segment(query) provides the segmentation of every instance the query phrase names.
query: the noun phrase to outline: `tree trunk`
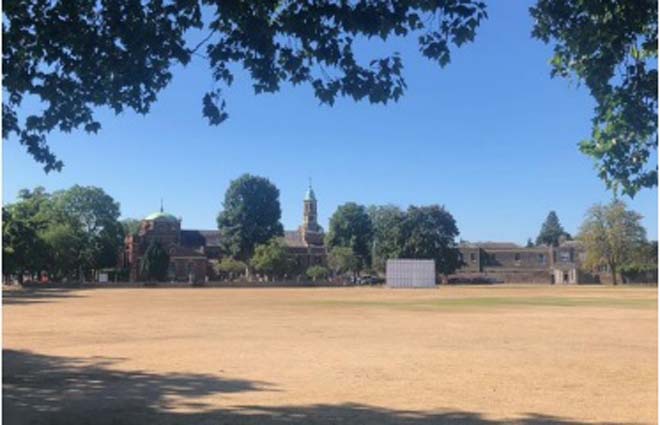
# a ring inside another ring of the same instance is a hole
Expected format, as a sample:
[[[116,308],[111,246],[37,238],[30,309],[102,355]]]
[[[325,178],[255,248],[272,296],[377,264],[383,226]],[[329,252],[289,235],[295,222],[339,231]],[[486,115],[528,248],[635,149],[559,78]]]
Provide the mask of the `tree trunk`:
[[[616,267],[614,264],[610,264],[610,266],[612,277],[612,281],[615,286],[618,284],[617,279],[616,271]]]

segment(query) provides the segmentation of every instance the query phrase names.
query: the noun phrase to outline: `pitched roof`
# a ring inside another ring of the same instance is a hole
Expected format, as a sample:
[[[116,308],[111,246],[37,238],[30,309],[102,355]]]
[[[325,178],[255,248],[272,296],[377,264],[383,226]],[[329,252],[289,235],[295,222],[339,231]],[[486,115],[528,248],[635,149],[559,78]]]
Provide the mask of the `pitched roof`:
[[[178,245],[174,245],[168,250],[170,257],[200,257],[205,258],[205,255],[200,252],[189,247]]]
[[[307,246],[302,237],[301,233],[297,230],[285,230],[283,240],[286,245],[290,247],[305,247]]]
[[[510,242],[496,242],[487,241],[483,242],[466,242],[460,246],[473,247],[477,247],[487,249],[494,249],[501,248],[499,249],[508,248],[510,249],[515,248],[521,248],[521,246],[517,244]]]
[[[220,247],[220,232],[217,230],[181,230],[181,244],[185,246],[197,248],[201,246],[214,247]]]

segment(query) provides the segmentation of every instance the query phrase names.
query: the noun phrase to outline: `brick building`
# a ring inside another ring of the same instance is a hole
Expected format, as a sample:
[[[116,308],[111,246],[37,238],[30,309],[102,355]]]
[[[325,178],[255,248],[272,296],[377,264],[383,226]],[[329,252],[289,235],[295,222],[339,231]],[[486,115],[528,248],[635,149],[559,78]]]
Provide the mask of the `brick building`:
[[[140,273],[140,266],[145,252],[153,240],[159,242],[168,253],[170,257],[170,263],[168,273],[168,280],[198,282],[206,279],[207,257],[203,251],[187,244],[191,237],[188,231],[181,230],[181,220],[171,214],[164,212],[162,206],[160,211],[149,215],[142,220],[138,231],[134,234],[127,235],[125,239],[124,250],[120,258],[120,268],[128,269],[130,281],[146,280]]]
[[[317,215],[317,202],[315,194],[310,184],[305,196],[303,203],[303,223],[297,230],[285,230],[283,241],[290,253],[294,256],[298,270],[304,273],[307,268],[314,265],[326,265],[327,253],[324,243],[324,229],[318,224]]]
[[[170,256],[170,268],[167,280],[199,282],[214,278],[213,266],[222,256],[221,239],[219,230],[181,230],[181,219],[163,211],[162,205],[160,211],[147,216],[141,221],[139,229],[135,234],[127,235],[124,242],[124,248],[119,259],[119,267],[129,271],[129,281],[140,281],[145,279],[140,273],[140,265],[144,254],[151,241],[158,240]],[[309,266],[326,264],[326,250],[324,244],[324,230],[317,222],[317,202],[315,194],[310,184],[303,201],[303,222],[298,229],[285,231],[282,240],[289,251],[294,257],[300,273],[304,273]]]

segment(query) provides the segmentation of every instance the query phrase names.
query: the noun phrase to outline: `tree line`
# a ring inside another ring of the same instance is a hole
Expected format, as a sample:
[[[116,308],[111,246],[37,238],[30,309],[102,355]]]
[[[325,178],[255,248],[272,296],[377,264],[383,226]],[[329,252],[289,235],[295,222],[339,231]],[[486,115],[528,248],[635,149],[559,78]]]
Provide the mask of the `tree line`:
[[[32,279],[38,279],[41,273],[46,272],[53,280],[74,279],[80,281],[93,278],[98,270],[116,265],[118,252],[123,243],[124,229],[119,221],[120,207],[118,203],[101,189],[94,187],[76,186],[49,194],[43,187],[38,187],[33,190],[24,189],[19,192],[17,202],[3,206],[3,275],[16,275],[21,283],[24,276],[28,276]]]
[[[284,242],[278,188],[266,178],[245,174],[229,183],[217,221],[220,236],[222,256],[216,267],[219,277],[230,279],[256,273],[270,280],[303,276],[313,280],[326,279],[332,275],[356,278],[360,273],[375,274],[382,273],[389,258],[435,259],[438,274],[449,275],[462,265],[457,240],[459,233],[455,218],[441,205],[399,207],[394,205],[378,205],[366,206],[351,202],[338,206],[330,219],[325,239],[327,262],[303,269]],[[44,271],[54,280],[66,279],[83,281],[95,278],[99,270],[116,266],[125,236],[137,232],[140,221],[133,219],[120,220],[120,204],[98,187],[75,186],[48,194],[43,187],[20,191],[17,201],[3,207],[3,274],[18,276],[19,282],[25,275],[35,280]],[[589,210],[576,238],[586,250],[585,267],[594,268],[605,267],[612,273],[614,282],[621,277],[657,270],[657,243],[647,241],[640,214],[626,208],[623,202],[617,199],[606,205],[596,205]],[[141,266],[142,275],[158,280],[165,280],[169,259],[165,248],[156,243],[147,248]],[[551,211],[541,228],[535,244],[556,246],[572,237],[562,227],[555,212]]]
[[[459,233],[454,217],[443,207],[436,205],[418,207],[413,205],[404,211],[393,205],[367,207],[350,201],[339,206],[330,219],[328,232],[325,236],[325,245],[328,251],[327,267],[316,265],[302,271],[282,241],[283,231],[278,189],[267,179],[246,174],[231,182],[226,194],[222,209],[217,220],[224,251],[232,258],[219,263],[220,272],[236,275],[241,268],[253,270],[270,278],[280,278],[297,274],[304,274],[313,279],[327,278],[329,274],[355,276],[364,271],[374,272],[383,271],[387,258],[435,258],[439,273],[451,274],[460,264],[456,238]]]

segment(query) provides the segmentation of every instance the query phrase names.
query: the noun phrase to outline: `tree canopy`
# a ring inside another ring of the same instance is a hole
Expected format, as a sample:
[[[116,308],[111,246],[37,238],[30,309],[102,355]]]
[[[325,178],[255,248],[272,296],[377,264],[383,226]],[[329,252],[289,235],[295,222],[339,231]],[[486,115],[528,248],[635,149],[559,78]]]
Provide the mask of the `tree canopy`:
[[[202,96],[201,111],[213,126],[228,118],[221,87],[232,85],[236,66],[243,68],[250,76],[255,93],[276,92],[284,83],[309,85],[321,103],[332,105],[339,95],[378,104],[399,99],[406,89],[401,58],[397,53],[361,60],[355,53],[355,44],[364,39],[416,36],[421,54],[443,67],[450,62],[450,46],[460,46],[472,40],[481,21],[486,18],[485,3],[472,0],[404,0],[393,2],[376,2],[365,0],[342,2],[327,0],[308,2],[291,1],[125,0],[56,2],[9,1],[3,7],[3,84],[7,94],[3,99],[3,140],[14,134],[36,161],[43,163],[46,171],[61,169],[63,164],[50,149],[46,137],[53,130],[68,132],[79,128],[94,134],[102,128],[94,109],[103,105],[118,114],[127,108],[146,115],[161,91],[170,83],[174,66],[188,64],[194,56],[208,61],[211,76],[218,85]],[[35,99],[45,107],[22,116],[20,109],[27,97]],[[200,36],[192,42],[191,30]]]
[[[254,270],[271,278],[281,278],[292,271],[294,266],[294,262],[286,248],[280,240],[273,238],[265,244],[261,244],[257,245],[251,258],[250,263]]]
[[[34,274],[45,271],[55,278],[69,277],[75,275],[80,279],[93,270],[116,265],[117,255],[121,246],[124,233],[121,225],[118,221],[119,213],[119,205],[100,188],[75,186],[69,189],[49,194],[42,188],[37,188],[33,191],[21,190],[17,202],[3,207],[3,259],[8,262],[4,272],[17,273],[20,277],[24,273]]]
[[[373,232],[372,223],[365,207],[352,202],[350,202],[339,206],[330,219],[328,232],[325,240],[327,247],[331,250],[335,247],[346,247],[350,248],[359,261],[359,269],[367,268],[371,263],[371,253],[373,237]]]
[[[21,190],[18,196],[18,201],[13,204],[5,205],[2,210],[3,254],[3,273],[7,275],[17,273],[20,282],[25,273],[34,274],[44,270],[49,263],[49,254],[47,244],[43,237],[43,231],[48,227],[48,220],[47,213],[50,196],[43,187],[37,187],[33,191]]]
[[[451,274],[460,264],[459,252],[455,242],[459,232],[453,216],[443,207],[436,205],[418,207],[410,206],[405,212],[396,206],[387,205],[383,206],[373,206],[368,209],[374,228],[374,264],[378,270],[384,270],[387,259],[402,258],[435,259],[437,271],[444,274]]]
[[[658,85],[657,78],[658,0],[642,0],[638,1],[620,0],[599,1],[589,0],[539,0],[529,11],[535,20],[533,36],[547,43],[554,42],[554,55],[551,61],[552,75],[574,79],[585,84],[596,102],[590,138],[580,143],[580,149],[595,160],[599,176],[611,188],[633,197],[641,188],[657,186],[657,165],[649,164],[652,152],[657,151],[658,137],[657,133]]]
[[[402,224],[406,217],[405,212],[398,207],[393,205],[385,205],[381,206],[369,206],[368,211],[374,229],[373,256],[373,267],[384,272],[387,259],[394,258],[400,258],[403,243],[402,239]]]
[[[343,246],[336,246],[329,251],[328,256],[328,264],[331,270],[337,274],[341,275],[343,274],[352,273],[355,277],[361,269],[361,264],[360,260],[351,247]]]
[[[402,245],[400,251],[400,258],[434,259],[436,264],[436,271],[445,275],[453,273],[460,264],[459,252],[455,240],[459,234],[456,223],[452,215],[443,207],[436,205],[418,207],[410,206],[406,212],[405,218],[401,226],[401,237]]]
[[[487,17],[485,2],[474,0],[336,1],[330,0],[300,1],[110,0],[102,2],[57,0],[53,1],[9,1],[3,7],[3,139],[15,137],[47,172],[64,166],[48,145],[47,135],[54,130],[68,132],[78,129],[94,134],[102,128],[94,108],[106,107],[118,114],[128,108],[146,115],[162,90],[170,83],[174,66],[187,65],[194,57],[207,61],[214,86],[201,97],[201,113],[215,126],[229,118],[222,89],[232,84],[240,67],[249,75],[255,94],[277,92],[285,85],[308,85],[322,104],[333,105],[338,96],[384,104],[399,99],[406,90],[402,59],[397,52],[361,59],[354,46],[365,40],[416,37],[421,55],[445,67],[451,60],[451,50],[473,40],[482,21]],[[657,1],[538,0],[529,10],[535,22],[531,36],[554,45],[551,75],[572,78],[586,85],[596,102],[590,138],[580,143],[580,149],[595,160],[597,171],[608,187],[633,197],[641,188],[657,186],[657,166],[649,163],[657,149]],[[42,108],[24,108],[27,99],[35,100]]]
[[[613,284],[617,284],[617,274],[628,265],[636,261],[636,254],[646,241],[646,232],[641,223],[642,216],[635,212],[627,209],[625,203],[619,200],[615,200],[607,205],[596,204],[590,209],[580,229],[578,239],[586,249],[586,257],[583,265],[588,268],[593,268],[601,266],[607,266],[611,272]]]
[[[550,211],[541,228],[536,240],[536,245],[541,245],[558,246],[560,243],[560,239],[564,238],[569,239],[570,235],[565,231],[561,224],[555,211]]]
[[[280,222],[281,212],[279,197],[279,190],[266,178],[245,174],[231,182],[226,192],[223,205],[224,209],[219,213],[217,221],[224,250],[235,258],[242,261],[249,261],[257,244],[264,244],[274,237],[283,235],[283,228]]]
[[[159,241],[153,240],[148,246],[142,258],[140,265],[140,275],[148,280],[164,281],[166,279],[169,267],[169,255]]]

